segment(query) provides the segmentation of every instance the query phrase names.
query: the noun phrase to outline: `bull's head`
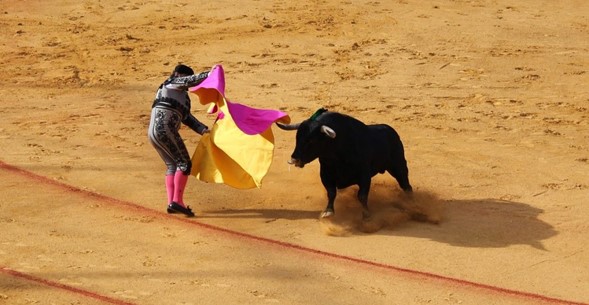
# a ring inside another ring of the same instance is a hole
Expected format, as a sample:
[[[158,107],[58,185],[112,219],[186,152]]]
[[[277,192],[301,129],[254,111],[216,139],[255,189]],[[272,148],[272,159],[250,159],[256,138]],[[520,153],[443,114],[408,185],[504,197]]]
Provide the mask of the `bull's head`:
[[[314,115],[310,119],[294,124],[284,124],[277,122],[278,127],[284,130],[297,130],[295,148],[288,163],[301,168],[306,164],[325,154],[329,146],[327,141],[336,137],[336,132],[330,127],[324,124]],[[323,109],[320,114],[326,111]]]

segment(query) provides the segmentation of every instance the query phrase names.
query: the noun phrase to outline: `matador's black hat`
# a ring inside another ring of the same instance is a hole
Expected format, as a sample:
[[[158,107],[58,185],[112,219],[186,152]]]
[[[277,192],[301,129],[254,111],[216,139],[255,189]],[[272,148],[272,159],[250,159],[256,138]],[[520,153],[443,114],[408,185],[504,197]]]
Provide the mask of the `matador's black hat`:
[[[180,64],[176,66],[173,72],[173,74],[176,73],[187,75],[193,75],[194,73],[193,69],[185,65],[181,64]]]

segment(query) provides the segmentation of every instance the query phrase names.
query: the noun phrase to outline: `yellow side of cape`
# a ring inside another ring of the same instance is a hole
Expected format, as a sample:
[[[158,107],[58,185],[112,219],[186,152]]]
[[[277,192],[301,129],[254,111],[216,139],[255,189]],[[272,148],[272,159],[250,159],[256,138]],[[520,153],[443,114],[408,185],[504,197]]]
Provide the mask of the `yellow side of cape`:
[[[233,121],[224,101],[218,101],[217,105],[224,115],[222,119],[217,120],[209,134],[205,134],[201,139],[192,158],[193,165],[192,174],[201,181],[216,183],[223,183],[239,189],[247,189],[261,186],[263,177],[267,174],[272,161],[274,146],[274,138],[271,128],[258,135],[249,135],[242,132]]]

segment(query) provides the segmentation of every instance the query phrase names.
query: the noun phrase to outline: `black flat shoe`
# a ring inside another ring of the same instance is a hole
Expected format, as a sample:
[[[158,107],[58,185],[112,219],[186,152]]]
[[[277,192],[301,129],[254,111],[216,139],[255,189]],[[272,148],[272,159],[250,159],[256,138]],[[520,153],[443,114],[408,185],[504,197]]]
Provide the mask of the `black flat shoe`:
[[[179,204],[175,202],[173,202],[169,204],[167,209],[168,213],[174,213],[176,212],[181,213],[187,216],[188,217],[194,217],[195,215],[189,206],[184,207]]]
[[[170,203],[167,207],[167,213],[170,214],[174,214],[179,213],[170,207],[171,205]]]

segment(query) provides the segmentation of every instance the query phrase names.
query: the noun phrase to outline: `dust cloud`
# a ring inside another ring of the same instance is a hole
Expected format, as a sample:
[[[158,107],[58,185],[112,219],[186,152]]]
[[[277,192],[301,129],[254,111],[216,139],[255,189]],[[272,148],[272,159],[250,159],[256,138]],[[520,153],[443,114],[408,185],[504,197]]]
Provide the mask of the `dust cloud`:
[[[437,224],[443,220],[444,208],[443,200],[438,197],[434,192],[426,190],[416,190],[410,194],[406,194],[398,189],[391,189],[390,185],[372,183],[368,204],[371,214],[370,218],[362,219],[361,205],[356,197],[357,188],[352,187],[339,191],[335,204],[336,214],[330,218],[320,219],[321,228],[324,233],[331,236],[347,236],[360,233],[373,233],[383,230],[390,230],[408,221],[414,221]]]

